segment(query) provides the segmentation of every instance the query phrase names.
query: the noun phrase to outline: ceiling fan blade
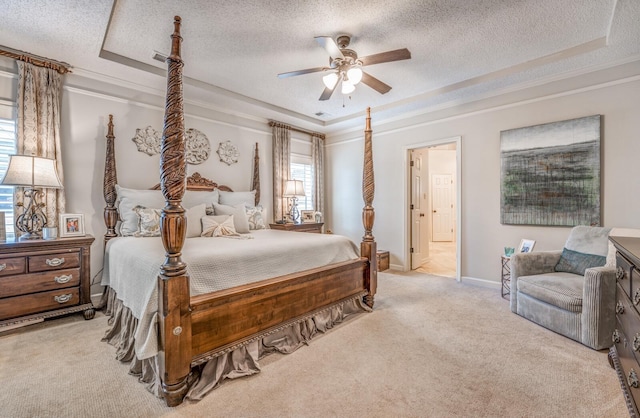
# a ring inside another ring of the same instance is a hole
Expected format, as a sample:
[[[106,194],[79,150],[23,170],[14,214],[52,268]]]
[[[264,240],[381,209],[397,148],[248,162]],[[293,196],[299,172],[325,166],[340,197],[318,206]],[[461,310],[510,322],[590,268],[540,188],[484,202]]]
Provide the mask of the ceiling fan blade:
[[[314,67],[316,68],[311,68],[307,69],[288,72],[277,74],[278,78],[286,78],[288,77],[301,75],[311,73],[323,71],[330,69],[329,67]]]
[[[359,59],[363,64],[365,66],[388,62],[402,60],[411,58],[411,54],[409,50],[405,48],[401,49],[375,54],[359,58]]]
[[[325,87],[325,88],[319,99],[321,101],[325,101],[329,99],[332,95],[334,91],[342,79],[343,75],[339,75],[339,76],[336,80],[335,85],[331,88]]]
[[[384,94],[391,90],[391,87],[378,79],[363,71],[361,83],[363,83],[367,85],[382,94]]]
[[[336,43],[331,37],[327,36],[319,36],[314,38],[320,46],[324,48],[329,54],[331,58],[338,58],[343,59],[345,58],[340,49]]]

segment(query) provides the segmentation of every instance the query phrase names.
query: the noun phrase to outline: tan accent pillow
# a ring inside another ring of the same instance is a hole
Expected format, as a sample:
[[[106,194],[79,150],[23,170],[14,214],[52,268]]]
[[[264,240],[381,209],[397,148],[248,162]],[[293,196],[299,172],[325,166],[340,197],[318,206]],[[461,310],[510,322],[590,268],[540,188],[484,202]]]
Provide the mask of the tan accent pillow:
[[[205,216],[201,218],[203,230],[200,236],[207,237],[232,236],[239,236],[234,227],[234,222],[233,215],[223,215],[221,216]]]

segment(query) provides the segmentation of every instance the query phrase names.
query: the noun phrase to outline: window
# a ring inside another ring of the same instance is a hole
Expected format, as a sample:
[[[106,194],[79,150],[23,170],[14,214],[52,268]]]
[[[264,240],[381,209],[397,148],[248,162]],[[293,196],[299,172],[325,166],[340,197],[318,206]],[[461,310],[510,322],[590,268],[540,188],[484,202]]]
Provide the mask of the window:
[[[290,178],[296,180],[302,180],[303,182],[305,193],[305,197],[298,199],[298,206],[299,210],[313,210],[313,200],[312,195],[314,174],[313,173],[313,168],[310,156],[295,155],[291,154],[290,173]]]
[[[15,121],[11,119],[0,118],[0,179],[4,178],[8,166],[9,156],[16,153],[16,130]],[[0,186],[0,212],[5,212],[5,222],[7,239],[14,239],[13,192],[13,186]]]

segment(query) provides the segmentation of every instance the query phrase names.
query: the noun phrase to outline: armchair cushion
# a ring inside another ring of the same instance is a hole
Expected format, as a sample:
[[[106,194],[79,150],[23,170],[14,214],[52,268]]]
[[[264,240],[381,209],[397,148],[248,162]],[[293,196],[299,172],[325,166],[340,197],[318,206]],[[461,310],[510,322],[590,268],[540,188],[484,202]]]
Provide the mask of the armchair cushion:
[[[521,293],[571,312],[582,312],[583,298],[584,277],[569,273],[558,272],[520,277],[518,281],[518,291]]]

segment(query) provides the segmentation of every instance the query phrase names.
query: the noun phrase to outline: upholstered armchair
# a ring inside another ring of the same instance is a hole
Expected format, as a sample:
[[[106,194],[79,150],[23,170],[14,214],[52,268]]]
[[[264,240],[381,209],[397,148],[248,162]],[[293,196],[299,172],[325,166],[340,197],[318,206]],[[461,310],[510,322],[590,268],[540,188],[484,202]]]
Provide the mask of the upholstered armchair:
[[[510,306],[512,311],[535,323],[597,350],[607,348],[613,344],[611,338],[615,325],[615,304],[616,284],[615,269],[612,265],[605,267],[607,257],[609,228],[604,228],[580,226],[573,228],[562,251],[535,252],[516,254],[511,258],[511,293]]]

